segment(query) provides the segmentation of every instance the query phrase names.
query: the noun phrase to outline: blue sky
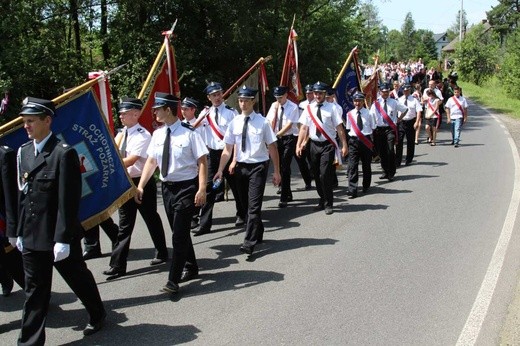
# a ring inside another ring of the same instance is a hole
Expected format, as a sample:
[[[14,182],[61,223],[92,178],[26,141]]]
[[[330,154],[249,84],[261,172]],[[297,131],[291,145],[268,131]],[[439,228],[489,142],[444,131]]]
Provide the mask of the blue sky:
[[[415,29],[425,29],[433,31],[435,34],[444,32],[455,23],[457,14],[461,7],[461,0],[431,0],[427,1],[419,0],[372,0],[373,5],[378,8],[379,17],[382,21],[390,30],[395,29],[400,31],[402,24],[407,13],[410,12],[415,23]],[[479,23],[481,20],[486,18],[486,12],[498,4],[498,0],[462,0],[464,9],[467,15],[469,26]]]

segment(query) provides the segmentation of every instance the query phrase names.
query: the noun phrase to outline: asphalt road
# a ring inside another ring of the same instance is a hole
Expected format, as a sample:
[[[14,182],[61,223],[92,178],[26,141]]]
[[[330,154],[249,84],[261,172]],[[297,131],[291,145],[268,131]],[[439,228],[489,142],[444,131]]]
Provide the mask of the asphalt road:
[[[520,251],[513,246],[520,236],[512,230],[507,238],[504,225],[515,221],[516,213],[511,216],[511,200],[515,195],[515,161],[510,139],[503,125],[487,111],[470,104],[470,122],[463,127],[461,146],[454,149],[446,126],[441,130],[436,148],[423,143],[417,146],[414,164],[399,169],[394,182],[379,181],[380,166],[373,163],[373,184],[368,194],[349,201],[346,195],[346,177],[344,171],[338,172],[340,186],[335,192],[335,213],[330,216],[311,210],[318,200],[316,191],[304,191],[301,179],[293,178],[294,201],[285,209],[279,209],[274,186],[267,186],[263,214],[266,230],[265,243],[257,247],[255,254],[249,258],[237,251],[244,234],[234,227],[233,201],[218,203],[215,208],[214,233],[193,238],[201,272],[199,279],[181,285],[181,292],[172,298],[158,291],[167,280],[167,266],[149,267],[153,252],[151,240],[140,217],[134,232],[127,276],[108,283],[101,272],[108,267],[109,257],[88,261],[109,312],[106,327],[96,335],[84,339],[81,331],[89,319],[83,307],[56,272],[53,293],[47,323],[47,344],[131,344],[168,345],[186,343],[209,345],[273,344],[336,345],[411,345],[498,344],[509,305],[514,295],[520,259]],[[9,297],[0,299],[0,344],[15,344],[18,333],[24,294],[19,288]],[[103,250],[108,251],[108,239],[102,234]],[[505,246],[503,257],[495,250],[501,244]],[[161,203],[159,211],[168,230]]]

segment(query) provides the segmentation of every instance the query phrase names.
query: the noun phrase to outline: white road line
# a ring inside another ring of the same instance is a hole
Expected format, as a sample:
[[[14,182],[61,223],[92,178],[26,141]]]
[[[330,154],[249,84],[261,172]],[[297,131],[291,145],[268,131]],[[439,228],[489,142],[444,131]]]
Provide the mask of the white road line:
[[[496,287],[497,283],[504,261],[507,249],[513,230],[520,201],[520,161],[519,154],[513,139],[507,130],[507,135],[513,158],[515,171],[512,195],[502,230],[483,281],[470,313],[459,337],[456,345],[460,346],[465,345],[475,345],[480,332]],[[497,117],[493,116],[501,125],[503,124]]]

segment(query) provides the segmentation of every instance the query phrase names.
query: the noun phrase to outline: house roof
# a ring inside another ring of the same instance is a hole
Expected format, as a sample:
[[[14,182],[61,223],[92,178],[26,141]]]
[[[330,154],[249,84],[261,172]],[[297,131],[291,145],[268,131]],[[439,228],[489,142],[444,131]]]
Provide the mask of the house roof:
[[[436,43],[440,41],[445,37],[447,36],[447,33],[442,33],[438,34],[433,34],[433,38]]]
[[[459,36],[457,36],[447,45],[443,48],[442,49],[443,52],[453,52],[455,49],[456,44],[459,42]],[[484,29],[483,34],[487,33],[492,27],[487,21],[482,23],[484,27]],[[476,26],[472,26],[469,30],[470,31]]]

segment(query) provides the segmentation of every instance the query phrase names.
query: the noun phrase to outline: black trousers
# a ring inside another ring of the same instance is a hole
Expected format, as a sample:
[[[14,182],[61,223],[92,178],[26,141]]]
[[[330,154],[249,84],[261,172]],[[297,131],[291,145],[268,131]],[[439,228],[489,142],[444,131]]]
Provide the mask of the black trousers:
[[[176,284],[179,283],[183,270],[197,271],[198,267],[192,242],[190,232],[190,226],[195,207],[194,203],[195,195],[198,189],[198,178],[179,182],[162,182],[162,192],[165,210],[172,232],[173,255],[168,280]]]
[[[200,209],[200,229],[211,230],[213,215],[213,211],[216,195],[224,189],[224,185],[223,182],[217,190],[212,188],[214,176],[218,170],[222,153],[222,150],[215,150],[209,149],[208,162],[208,178],[206,190],[207,191],[206,202]],[[237,209],[236,215],[244,219],[245,210],[241,209],[241,204],[239,200],[235,175],[230,174],[228,169],[231,162],[230,159],[223,172],[223,176],[227,181],[232,191],[235,201],[236,211]]]
[[[268,174],[269,161],[258,163],[238,163],[236,169],[236,176],[239,195],[239,199],[243,205],[242,207],[247,211],[245,219],[245,233],[244,246],[252,248],[259,242],[263,241],[264,226],[262,221],[261,212],[262,203]]]
[[[320,197],[320,204],[326,207],[333,207],[333,179],[335,172],[334,164],[335,150],[334,145],[327,141],[321,142],[311,141],[310,147],[311,167],[315,178],[317,191]]]
[[[157,188],[155,179],[151,178],[145,186],[143,192],[142,204],[137,204],[133,198],[129,200],[119,208],[119,232],[117,237],[117,241],[112,252],[110,263],[110,267],[118,268],[126,270],[127,260],[131,239],[135,224],[137,213],[138,210],[144,220],[149,232],[156,250],[156,258],[168,259],[168,251],[166,245],[165,234],[162,222],[157,211]],[[133,178],[134,184],[138,184],[140,178]]]
[[[371,177],[372,173],[371,171],[372,151],[355,136],[350,136],[348,143],[349,148],[348,163],[348,187],[349,191],[355,192],[357,191],[359,176],[359,161],[361,160],[362,164],[363,178],[363,188],[368,188],[371,184]]]
[[[101,252],[100,241],[100,226],[112,242],[112,247],[116,244],[117,240],[117,236],[120,228],[116,225],[111,217],[98,224],[90,229],[85,231],[84,240],[83,239],[84,247],[84,251],[87,252],[95,251],[96,252]]]
[[[70,244],[70,256],[61,261],[55,263],[53,251],[34,251],[24,248],[22,253],[26,284],[25,289],[26,298],[23,309],[21,333],[18,341],[19,345],[43,345],[45,341],[45,323],[49,304],[54,266],[85,307],[90,317],[90,323],[98,322],[105,313],[105,311],[94,277],[83,260],[80,241],[78,240]]]
[[[307,145],[302,153],[303,154],[299,157],[295,155],[295,159],[298,165],[302,178],[303,179],[306,186],[310,186],[312,182],[312,178],[309,161],[310,162],[308,153],[309,153],[308,145]],[[297,137],[295,137],[295,141],[297,142]]]
[[[291,165],[292,159],[295,153],[296,143],[296,137],[291,135],[281,137],[278,141],[277,145],[279,156],[280,161],[281,181],[281,192],[280,201],[284,202],[288,202],[289,198],[292,198],[292,194],[290,185],[291,181]]]
[[[0,283],[3,285],[12,281],[13,279],[23,290],[25,286],[25,282],[23,266],[22,257],[21,253],[19,252],[17,248],[13,248],[7,241],[3,243],[0,239]]]
[[[416,118],[408,120],[402,120],[398,125],[398,142],[396,146],[396,166],[400,166],[402,161],[404,141],[406,137],[407,148],[406,163],[407,164],[411,163],[413,159],[415,150],[415,131],[414,126]]]
[[[385,174],[390,177],[394,177],[396,170],[395,147],[395,133],[393,129],[389,127],[378,127],[375,132],[375,143],[379,153],[381,161],[381,166]]]

